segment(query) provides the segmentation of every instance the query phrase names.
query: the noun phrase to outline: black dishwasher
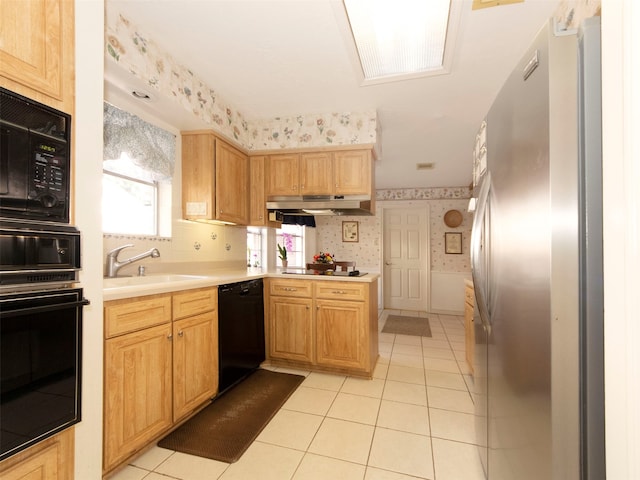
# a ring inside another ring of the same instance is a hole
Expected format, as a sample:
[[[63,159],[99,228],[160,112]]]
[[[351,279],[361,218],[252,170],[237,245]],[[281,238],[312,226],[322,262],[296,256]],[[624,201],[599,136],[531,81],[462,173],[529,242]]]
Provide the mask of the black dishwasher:
[[[219,393],[222,393],[243,379],[260,365],[265,359],[264,305],[263,300],[263,279],[242,282],[222,285],[218,286],[218,298],[219,316],[218,320],[219,344]]]

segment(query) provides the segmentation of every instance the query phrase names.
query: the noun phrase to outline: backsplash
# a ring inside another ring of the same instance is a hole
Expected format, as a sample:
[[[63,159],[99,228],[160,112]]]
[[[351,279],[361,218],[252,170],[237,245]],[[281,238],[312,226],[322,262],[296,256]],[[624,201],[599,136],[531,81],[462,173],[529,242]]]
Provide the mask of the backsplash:
[[[119,258],[122,260],[156,247],[160,252],[160,258],[148,258],[125,267],[121,270],[123,275],[136,275],[138,265],[144,265],[147,273],[169,272],[174,271],[177,266],[188,264],[216,265],[222,267],[234,267],[243,268],[246,264],[246,228],[217,225],[179,220],[174,220],[171,238],[134,236],[105,234],[103,238],[103,248],[105,253],[119,246],[130,243],[135,246],[121,251]]]
[[[115,62],[162,95],[174,100],[217,132],[235,141],[246,150],[263,150],[293,148],[334,146],[358,144],[381,144],[376,111],[358,112],[337,112],[253,120],[247,119],[211,87],[207,85],[185,66],[178,63],[157,44],[145,36],[125,17],[117,13],[107,17],[106,34],[106,50],[108,59]]]

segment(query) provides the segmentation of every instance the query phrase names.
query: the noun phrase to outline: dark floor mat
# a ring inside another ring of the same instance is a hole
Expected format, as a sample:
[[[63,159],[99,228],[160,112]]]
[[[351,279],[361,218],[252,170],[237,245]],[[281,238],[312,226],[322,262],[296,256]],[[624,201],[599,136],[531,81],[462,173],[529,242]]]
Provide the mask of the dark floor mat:
[[[158,442],[159,447],[229,463],[237,461],[292,393],[303,380],[303,376],[282,373],[259,369],[208,406],[187,422]]]
[[[382,330],[383,333],[401,334],[406,335],[432,337],[428,317],[401,316],[397,315],[389,315]]]

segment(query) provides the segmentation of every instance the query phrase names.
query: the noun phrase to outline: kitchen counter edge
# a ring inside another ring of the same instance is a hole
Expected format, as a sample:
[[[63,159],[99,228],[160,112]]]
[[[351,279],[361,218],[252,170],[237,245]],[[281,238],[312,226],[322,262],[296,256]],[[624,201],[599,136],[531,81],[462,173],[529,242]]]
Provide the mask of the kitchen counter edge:
[[[137,285],[131,285],[115,287],[103,288],[103,301],[106,302],[114,300],[166,293],[192,289],[203,288],[263,278],[276,278],[292,280],[325,281],[343,281],[350,282],[371,283],[380,277],[378,273],[368,273],[364,276],[358,277],[319,275],[298,275],[284,274],[279,271],[273,271],[257,272],[248,270],[246,271],[230,271],[207,275],[199,275],[203,278],[181,280],[169,283],[164,283]]]

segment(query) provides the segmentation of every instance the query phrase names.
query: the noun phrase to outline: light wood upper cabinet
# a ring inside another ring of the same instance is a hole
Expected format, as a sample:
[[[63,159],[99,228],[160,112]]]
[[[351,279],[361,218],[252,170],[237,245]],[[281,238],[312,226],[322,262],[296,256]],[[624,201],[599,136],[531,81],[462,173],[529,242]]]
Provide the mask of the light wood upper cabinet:
[[[215,169],[216,183],[216,219],[242,225],[248,224],[249,212],[248,202],[249,194],[249,157],[220,139],[216,139]]]
[[[182,189],[183,217],[189,219],[213,219],[215,214],[215,137],[212,133],[198,132],[200,133],[182,133]]]
[[[300,155],[300,195],[323,195],[333,191],[333,173],[332,156],[331,152],[320,152],[316,153],[304,153]]]
[[[373,173],[373,162],[371,152],[367,150],[345,150],[280,154],[268,156],[267,188],[265,196],[340,195],[365,195],[374,196]]]
[[[291,196],[300,195],[299,174],[299,154],[280,154],[268,156],[267,191],[267,196]]]
[[[74,0],[46,0],[32,1],[0,0],[0,86],[70,114],[74,114]]]
[[[278,228],[282,222],[269,221],[268,216],[268,212],[266,206],[266,170],[267,156],[251,156],[249,159],[250,181],[249,206],[249,225],[254,226],[268,226]]]
[[[187,219],[200,220],[216,220],[243,225],[247,225],[249,217],[248,193],[249,179],[249,157],[226,142],[217,138],[212,132],[199,131],[195,132],[182,132],[182,185],[183,217]]]
[[[374,198],[373,179],[373,168],[371,152],[367,150],[353,150],[349,151],[333,152],[334,193],[338,195],[354,195],[369,194]]]

